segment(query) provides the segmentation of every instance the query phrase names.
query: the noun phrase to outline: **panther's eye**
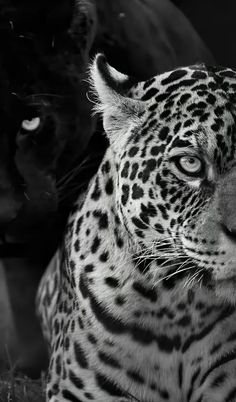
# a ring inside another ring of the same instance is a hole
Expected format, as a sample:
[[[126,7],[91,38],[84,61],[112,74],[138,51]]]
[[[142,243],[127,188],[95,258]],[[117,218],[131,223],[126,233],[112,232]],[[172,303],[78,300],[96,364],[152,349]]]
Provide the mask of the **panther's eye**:
[[[23,120],[21,124],[21,128],[27,131],[34,131],[39,127],[40,123],[41,122],[40,117],[33,117],[35,118],[27,119]]]

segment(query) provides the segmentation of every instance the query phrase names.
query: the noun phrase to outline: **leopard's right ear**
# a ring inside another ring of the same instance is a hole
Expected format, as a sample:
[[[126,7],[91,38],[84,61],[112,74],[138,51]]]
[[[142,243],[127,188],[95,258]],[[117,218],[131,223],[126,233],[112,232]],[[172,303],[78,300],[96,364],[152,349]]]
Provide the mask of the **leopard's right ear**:
[[[95,109],[103,114],[103,118],[104,128],[108,136],[111,143],[116,140],[120,139],[121,135],[128,131],[128,129],[144,110],[144,102],[129,98],[127,94],[129,86],[129,77],[119,72],[108,64],[104,55],[98,54],[93,63],[91,69],[91,78],[93,87],[98,99],[98,103]]]

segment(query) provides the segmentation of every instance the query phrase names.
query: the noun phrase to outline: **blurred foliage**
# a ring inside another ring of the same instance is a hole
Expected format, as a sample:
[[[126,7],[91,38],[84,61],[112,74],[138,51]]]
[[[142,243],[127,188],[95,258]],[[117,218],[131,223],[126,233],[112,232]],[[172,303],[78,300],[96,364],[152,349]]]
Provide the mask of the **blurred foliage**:
[[[4,374],[0,376],[0,402],[44,402],[45,400],[44,394],[45,384],[45,380],[43,376],[38,380],[33,380],[28,378],[24,376],[17,375],[15,376],[13,372],[9,372]]]

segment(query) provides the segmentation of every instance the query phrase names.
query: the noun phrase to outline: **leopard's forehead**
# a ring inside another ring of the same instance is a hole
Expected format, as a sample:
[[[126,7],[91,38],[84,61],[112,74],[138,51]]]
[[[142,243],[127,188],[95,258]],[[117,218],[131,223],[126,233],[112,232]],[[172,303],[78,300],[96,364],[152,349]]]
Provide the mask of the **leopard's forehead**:
[[[140,83],[140,87],[143,89],[142,100],[148,100],[159,93],[163,95],[157,98],[156,100],[161,101],[168,98],[168,95],[172,95],[185,92],[191,91],[192,93],[196,93],[200,96],[204,95],[204,91],[221,91],[226,94],[231,95],[235,92],[236,86],[236,71],[229,68],[213,67],[202,64],[201,65],[179,68],[175,70],[158,75],[144,82]],[[165,93],[165,96],[162,94]]]
[[[151,111],[161,110],[162,108],[184,110],[187,104],[199,100],[204,101],[206,106],[213,109],[219,104],[226,104],[233,107],[236,103],[236,71],[228,68],[210,67],[204,65],[181,68],[162,74],[152,78],[147,81],[139,83],[132,89],[132,97],[138,97],[143,101],[152,103]],[[198,113],[193,109],[204,108],[203,104],[192,105],[192,107],[186,111],[193,112],[193,118],[202,114],[199,111]],[[166,109],[165,113],[162,117],[168,117],[168,111]]]
[[[202,65],[182,68],[160,75],[142,83],[138,84],[133,95],[148,103],[141,123],[135,134],[131,134],[128,144],[141,147],[140,155],[145,156],[150,145],[156,145],[150,149],[152,156],[162,154],[175,147],[193,147],[219,165],[223,163],[221,158],[225,156],[228,161],[234,157],[235,139],[236,95],[236,71],[224,68],[209,67]]]

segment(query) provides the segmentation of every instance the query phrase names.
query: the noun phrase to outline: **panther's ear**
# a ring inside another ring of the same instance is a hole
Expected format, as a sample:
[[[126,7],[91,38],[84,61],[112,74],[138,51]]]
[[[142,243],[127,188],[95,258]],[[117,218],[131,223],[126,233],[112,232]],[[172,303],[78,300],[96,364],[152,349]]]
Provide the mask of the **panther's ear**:
[[[121,135],[126,133],[144,110],[144,102],[129,98],[127,95],[128,90],[131,86],[129,77],[117,71],[107,63],[105,56],[98,54],[93,63],[91,69],[91,75],[93,88],[98,97],[98,103],[95,109],[103,114],[103,120],[104,128],[108,136],[111,143],[121,139]]]

